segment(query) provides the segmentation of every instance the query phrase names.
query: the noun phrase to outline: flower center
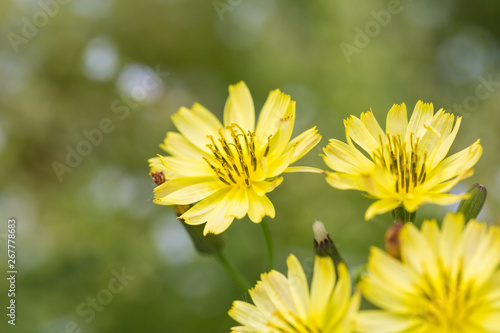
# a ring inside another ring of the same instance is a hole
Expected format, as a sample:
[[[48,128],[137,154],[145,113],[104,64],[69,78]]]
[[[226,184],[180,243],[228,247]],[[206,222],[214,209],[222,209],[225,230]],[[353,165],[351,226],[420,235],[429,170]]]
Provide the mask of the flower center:
[[[423,293],[429,302],[427,307],[423,308],[421,313],[416,315],[437,328],[439,328],[444,332],[462,332],[466,323],[468,317],[473,309],[469,301],[470,289],[464,283],[459,274],[456,281],[451,281],[449,274],[442,274],[441,280],[443,281],[443,285],[437,287],[430,283],[429,278],[428,281],[431,287],[432,296],[425,292]]]
[[[219,131],[218,145],[212,135],[207,136],[211,143],[206,145],[214,155],[213,163],[203,156],[203,158],[210,166],[220,180],[227,185],[237,184],[250,186],[250,181],[252,175],[257,169],[257,161],[254,138],[256,133],[249,131],[246,133],[238,124],[232,124],[226,128],[230,133],[231,139],[227,140],[224,135],[222,127]],[[267,147],[264,153],[264,156],[268,155],[271,137],[269,137]]]
[[[426,170],[427,152],[422,156],[418,148],[420,138],[414,139],[413,132],[410,136],[410,142],[403,142],[400,135],[387,135],[387,142],[384,146],[382,136],[379,136],[380,146],[375,153],[374,160],[375,163],[384,167],[391,171],[396,178],[396,191],[400,193],[409,193],[418,185],[424,182],[426,178]]]

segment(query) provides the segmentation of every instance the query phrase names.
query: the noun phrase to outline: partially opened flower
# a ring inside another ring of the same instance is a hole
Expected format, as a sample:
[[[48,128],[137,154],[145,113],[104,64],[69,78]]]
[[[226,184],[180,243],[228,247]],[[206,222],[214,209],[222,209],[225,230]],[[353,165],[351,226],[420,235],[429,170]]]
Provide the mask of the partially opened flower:
[[[500,332],[500,228],[471,220],[464,228],[464,218],[462,214],[449,213],[445,218],[441,230],[435,220],[424,222],[420,231],[411,223],[406,223],[400,232],[401,261],[376,248],[372,248],[368,264],[368,272],[360,284],[365,298],[382,309],[361,311],[357,322],[362,333],[489,333]]]
[[[168,132],[161,148],[172,156],[156,157],[149,160],[152,175],[163,175],[163,181],[155,190],[155,203],[165,205],[175,205],[196,204],[180,217],[188,224],[201,224],[206,222],[204,233],[220,233],[227,229],[235,218],[242,219],[246,214],[254,222],[260,222],[264,216],[275,217],[275,211],[273,205],[266,195],[282,182],[280,175],[284,172],[303,171],[315,171],[311,168],[288,167],[302,157],[318,143],[321,137],[313,127],[290,141],[295,121],[295,103],[289,96],[277,90],[271,92],[263,107],[256,125],[253,101],[247,86],[242,82],[229,87],[229,97],[224,108],[224,125],[212,113],[196,102],[191,109],[181,108],[172,118],[174,124],[181,133]]]
[[[233,327],[232,332],[274,333],[283,332],[293,333],[298,332],[347,333],[353,332],[354,322],[360,303],[360,296],[358,292],[351,296],[351,283],[347,267],[342,263],[338,266],[339,276],[336,276],[333,260],[329,257],[315,257],[314,270],[310,291],[304,271],[296,257],[290,254],[287,261],[288,269],[288,278],[276,271],[261,275],[261,279],[249,293],[255,305],[240,301],[235,301],[228,315],[244,326]]]
[[[402,207],[409,212],[415,212],[418,207],[427,203],[447,205],[457,202],[462,199],[464,195],[454,195],[446,193],[461,180],[474,174],[472,168],[481,156],[482,150],[479,140],[464,150],[445,158],[457,134],[461,121],[461,117],[457,118],[441,109],[434,115],[433,104],[427,104],[419,101],[416,105],[409,123],[405,104],[393,106],[387,115],[386,132],[382,130],[372,112],[362,113],[360,118],[352,116],[344,121],[347,143],[332,139],[324,151],[324,161],[334,172],[328,172],[327,181],[331,186],[341,189],[354,189],[366,192],[368,196],[377,200],[366,210],[365,219],[370,219],[377,215]],[[357,148],[354,143],[367,152],[368,157]]]

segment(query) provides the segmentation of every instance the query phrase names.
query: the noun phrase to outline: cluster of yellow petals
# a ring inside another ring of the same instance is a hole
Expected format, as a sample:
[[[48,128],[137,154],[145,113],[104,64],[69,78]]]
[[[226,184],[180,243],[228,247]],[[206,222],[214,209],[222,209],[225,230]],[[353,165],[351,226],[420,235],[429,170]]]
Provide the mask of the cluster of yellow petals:
[[[446,158],[452,144],[457,134],[461,121],[461,116],[455,120],[455,116],[440,109],[435,115],[433,105],[418,101],[408,123],[406,104],[394,105],[387,114],[386,131],[383,131],[372,112],[362,113],[360,118],[353,116],[345,120],[346,136],[347,144],[333,138],[324,150],[324,161],[334,172],[328,172],[327,181],[331,186],[341,189],[353,189],[365,192],[372,198],[377,199],[367,210],[365,216],[367,220],[401,206],[409,212],[414,212],[421,205],[431,203],[442,205],[450,205],[464,198],[464,195],[455,195],[447,193],[461,180],[472,175],[474,166],[482,154],[482,148],[478,140],[467,148]],[[362,148],[368,156],[361,152],[355,144]]]
[[[157,157],[149,159],[152,177],[160,181],[155,189],[155,203],[163,205],[195,205],[180,217],[187,223],[193,225],[206,223],[204,233],[219,234],[226,230],[235,218],[240,219],[247,215],[254,222],[260,222],[264,216],[275,217],[274,206],[266,195],[282,182],[281,174],[285,172],[305,171],[322,172],[318,169],[290,166],[317,145],[321,138],[314,127],[291,139],[295,120],[295,103],[289,96],[277,90],[271,92],[261,111],[256,125],[253,100],[246,85],[242,82],[229,87],[229,94],[224,111],[223,124],[209,111],[196,102],[191,109],[181,108],[172,118],[174,124],[180,133],[168,132],[164,141],[160,147],[171,155]]]

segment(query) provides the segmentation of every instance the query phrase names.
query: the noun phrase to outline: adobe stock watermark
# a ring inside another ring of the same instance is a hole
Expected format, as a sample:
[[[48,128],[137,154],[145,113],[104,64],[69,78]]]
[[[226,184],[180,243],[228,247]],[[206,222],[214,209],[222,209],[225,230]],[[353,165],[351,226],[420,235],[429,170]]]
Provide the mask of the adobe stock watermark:
[[[237,6],[241,4],[244,0],[213,0],[213,5],[218,16],[221,21],[224,21],[224,15],[227,11],[232,12]]]
[[[124,291],[125,287],[129,286],[129,282],[134,280],[136,277],[132,275],[128,275],[125,270],[125,268],[122,268],[121,273],[114,269],[111,271],[112,277],[109,281],[106,288],[100,290],[92,297],[88,297],[76,307],[76,314],[83,319],[86,324],[90,324],[96,317],[96,312],[100,313],[113,301],[114,296]],[[55,333],[82,333],[82,329],[78,323],[74,321],[69,321],[64,324],[63,330]]]
[[[40,28],[42,28],[48,24],[51,18],[52,18],[58,14],[62,5],[68,4],[71,0],[38,0],[37,3],[41,10],[36,11],[31,17],[24,16],[21,18],[22,26],[18,34],[12,31],[7,34],[7,37],[15,53],[18,53],[21,45],[28,44],[30,40],[31,40],[37,36]]]
[[[357,26],[354,29],[355,35],[352,44],[345,42],[341,42],[339,45],[342,52],[348,63],[351,63],[351,58],[353,54],[358,54],[370,44],[373,38],[375,38],[380,35],[382,29],[388,26],[392,20],[392,16],[401,13],[404,9],[400,0],[389,0],[387,4],[387,9],[383,9],[378,11],[372,10],[369,14],[374,18],[365,24],[363,29]],[[410,2],[413,0],[408,0],[406,1]]]
[[[105,135],[113,132],[116,128],[116,120],[124,120],[130,115],[130,111],[135,109],[140,105],[133,100],[144,100],[148,91],[154,91],[162,82],[161,78],[169,76],[169,72],[161,72],[158,65],[155,71],[151,71],[143,78],[141,83],[131,89],[130,95],[121,93],[120,97],[111,102],[110,109],[115,119],[104,117],[91,129],[83,129],[81,133],[84,138],[80,140],[77,144],[72,146],[68,145],[65,147],[66,153],[64,161],[54,161],[50,164],[59,182],[63,182],[63,177],[66,173],[70,173],[83,162],[83,159],[91,154],[94,148],[100,145],[104,140]]]
[[[479,83],[476,87],[473,95],[470,95],[464,98],[461,104],[454,103],[453,107],[453,113],[468,118],[472,112],[474,112],[479,108],[480,102],[489,99],[492,95],[500,86],[500,81],[494,81],[492,73],[486,78],[483,76],[479,76],[478,79]]]

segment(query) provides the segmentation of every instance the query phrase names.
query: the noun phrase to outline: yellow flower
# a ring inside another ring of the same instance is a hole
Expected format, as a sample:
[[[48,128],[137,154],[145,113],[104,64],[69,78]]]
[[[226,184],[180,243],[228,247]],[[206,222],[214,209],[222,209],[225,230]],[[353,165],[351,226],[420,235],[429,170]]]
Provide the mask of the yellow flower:
[[[211,233],[217,234],[225,231],[235,218],[242,219],[246,214],[254,222],[260,222],[265,215],[274,218],[275,212],[273,205],[265,194],[271,191],[282,182],[282,178],[278,176],[284,172],[305,171],[318,172],[318,169],[288,166],[302,157],[320,141],[321,137],[315,128],[311,128],[290,141],[295,121],[295,101],[278,90],[272,91],[264,105],[256,125],[254,107],[251,95],[244,82],[229,87],[229,94],[224,111],[224,125],[209,111],[196,102],[191,109],[182,107],[172,118],[174,124],[181,133],[169,132],[160,147],[172,156],[156,157],[149,160],[152,174],[155,179],[163,179],[155,189],[155,203],[163,205],[185,205],[197,203],[180,217],[187,223],[193,225],[206,223],[204,234]]]
[[[290,255],[287,260],[288,270],[288,278],[276,271],[261,275],[261,279],[249,293],[255,305],[240,301],[235,301],[229,313],[232,318],[244,326],[232,327],[232,332],[276,333],[280,332],[329,333],[348,333],[353,331],[354,319],[360,305],[360,295],[356,292],[351,298],[351,283],[347,267],[342,263],[338,266],[339,275],[337,279],[333,262],[330,257],[315,257],[314,270],[310,292],[305,274],[296,256]]]
[[[433,104],[427,104],[419,100],[408,123],[406,105],[393,105],[387,116],[385,134],[371,111],[361,114],[360,118],[352,116],[344,121],[347,144],[333,138],[324,150],[324,161],[334,172],[328,172],[327,181],[331,186],[341,189],[354,189],[366,192],[370,198],[379,199],[367,209],[365,216],[367,220],[402,206],[409,212],[414,212],[420,206],[427,203],[434,203],[440,205],[448,205],[463,199],[464,195],[454,195],[446,193],[461,180],[474,174],[472,168],[481,156],[482,148],[478,140],[467,148],[445,159],[458,131],[462,117],[457,118],[441,109],[434,115]],[[368,153],[369,158],[356,148],[353,141]]]
[[[360,332],[373,333],[487,333],[500,332],[500,228],[496,226],[489,227],[485,224],[471,220],[464,228],[464,218],[462,214],[448,213],[440,230],[435,220],[424,222],[420,230],[410,223],[405,224],[400,233],[401,251],[401,262],[376,248],[372,248],[368,265],[368,272],[361,282],[361,290],[366,298],[383,310],[369,310],[360,312],[358,320]]]

